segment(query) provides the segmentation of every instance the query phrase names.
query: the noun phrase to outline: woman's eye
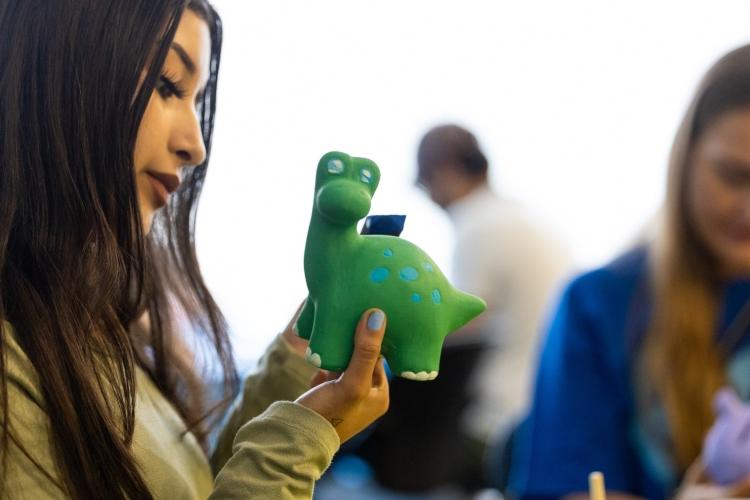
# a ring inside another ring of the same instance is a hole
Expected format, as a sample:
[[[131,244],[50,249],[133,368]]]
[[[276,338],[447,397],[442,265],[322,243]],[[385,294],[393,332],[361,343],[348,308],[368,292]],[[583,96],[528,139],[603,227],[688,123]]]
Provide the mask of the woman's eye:
[[[171,78],[165,75],[161,75],[158,82],[157,81],[156,89],[162,98],[166,99],[171,97],[184,98],[185,93]]]
[[[719,178],[726,184],[732,187],[736,187],[745,186],[750,184],[750,171],[743,169],[724,165],[720,165],[717,171]]]

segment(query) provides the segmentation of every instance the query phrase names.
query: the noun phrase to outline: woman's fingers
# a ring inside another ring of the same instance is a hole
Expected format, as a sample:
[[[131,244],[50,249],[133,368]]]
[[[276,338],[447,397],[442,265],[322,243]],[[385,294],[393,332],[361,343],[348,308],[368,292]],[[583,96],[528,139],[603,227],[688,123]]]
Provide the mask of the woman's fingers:
[[[316,387],[327,381],[327,372],[320,370],[315,373],[310,384],[310,387]]]
[[[356,332],[353,353],[348,366],[342,377],[341,382],[351,392],[351,396],[360,400],[366,396],[373,384],[373,375],[377,365],[380,364],[380,353],[382,341],[386,326],[386,318],[384,312],[378,309],[370,309],[363,314],[358,324]]]
[[[340,373],[323,370],[319,370],[313,377],[310,387],[316,387],[321,384],[327,382],[338,379],[340,377]]]
[[[389,404],[388,382],[380,352],[383,337],[386,326],[385,314],[381,310],[372,309],[365,312],[359,322],[355,332],[354,349],[347,369],[342,374],[320,371],[312,380],[313,387],[296,401],[321,415],[333,425],[341,441],[344,442],[361,431],[386,412]]]
[[[729,488],[728,495],[733,497],[744,498],[750,496],[750,475],[743,480],[733,485]]]
[[[374,371],[372,375],[372,387],[374,388],[381,389],[387,386],[387,377],[384,366],[384,360],[381,355],[379,360],[376,364]]]
[[[296,329],[296,324],[305,305],[306,301],[303,301],[297,309],[282,334],[282,335],[285,340],[293,350],[302,356],[304,356],[306,349],[308,345],[308,341],[298,336]]]

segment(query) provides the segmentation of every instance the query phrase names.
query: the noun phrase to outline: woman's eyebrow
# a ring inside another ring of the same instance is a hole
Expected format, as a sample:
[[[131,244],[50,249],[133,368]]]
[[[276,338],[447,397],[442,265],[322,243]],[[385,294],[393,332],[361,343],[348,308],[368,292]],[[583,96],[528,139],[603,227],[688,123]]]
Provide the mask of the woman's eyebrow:
[[[173,42],[171,45],[171,49],[175,51],[183,63],[190,74],[194,74],[196,70],[195,64],[188,54],[186,50],[177,42]]]

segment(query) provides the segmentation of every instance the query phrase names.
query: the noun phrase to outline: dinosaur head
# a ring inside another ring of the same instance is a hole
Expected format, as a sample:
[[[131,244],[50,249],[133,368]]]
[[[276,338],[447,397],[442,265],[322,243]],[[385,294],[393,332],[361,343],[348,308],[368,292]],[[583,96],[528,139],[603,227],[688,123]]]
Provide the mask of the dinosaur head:
[[[353,158],[344,153],[336,152],[329,152],[322,157],[318,166],[316,181],[315,206],[316,211],[330,223],[341,226],[353,224],[368,214],[371,204],[371,200],[379,182],[380,176],[379,169],[375,163],[368,159],[362,158]]]

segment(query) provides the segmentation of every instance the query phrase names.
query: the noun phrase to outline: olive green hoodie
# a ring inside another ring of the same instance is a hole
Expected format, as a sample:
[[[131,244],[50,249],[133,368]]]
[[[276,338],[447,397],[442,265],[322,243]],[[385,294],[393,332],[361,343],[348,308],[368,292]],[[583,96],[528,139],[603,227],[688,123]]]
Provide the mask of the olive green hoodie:
[[[208,458],[191,432],[184,434],[185,424],[169,401],[162,395],[144,371],[137,369],[136,378],[137,390],[133,444],[133,455],[154,498],[176,500],[247,498],[260,499],[311,499],[314,484],[328,466],[339,446],[339,438],[330,423],[316,413],[291,401],[308,389],[314,370],[279,337],[269,346],[256,372],[245,380],[243,394],[222,429],[214,453]],[[33,499],[64,498],[64,493],[56,484],[58,475],[49,438],[49,420],[35,370],[16,341],[12,330],[6,322],[4,343],[8,386],[9,418],[12,434],[32,456],[27,456],[9,439],[6,480],[0,495],[3,499]],[[45,469],[51,478],[40,471],[31,458]]]

